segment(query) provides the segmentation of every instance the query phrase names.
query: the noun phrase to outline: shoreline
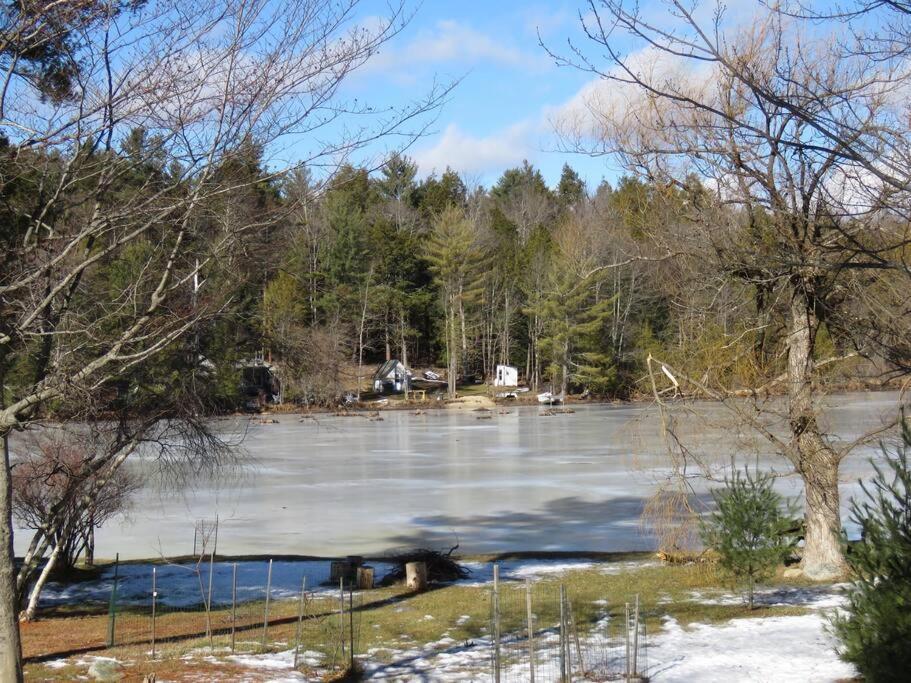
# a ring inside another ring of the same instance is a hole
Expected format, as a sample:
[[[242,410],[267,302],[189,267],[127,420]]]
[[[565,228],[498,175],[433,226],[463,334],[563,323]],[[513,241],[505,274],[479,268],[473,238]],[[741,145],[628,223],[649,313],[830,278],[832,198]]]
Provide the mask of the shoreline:
[[[486,394],[475,394],[459,395],[456,399],[422,400],[406,400],[398,397],[382,402],[362,402],[349,407],[339,406],[334,407],[316,406],[306,407],[288,403],[269,406],[260,412],[246,412],[238,411],[216,414],[215,418],[247,417],[252,418],[285,415],[296,415],[304,418],[310,415],[331,415],[342,416],[355,414],[391,411],[460,410],[484,408],[491,410],[498,408],[539,406],[543,408],[551,407],[537,402],[534,392],[529,392],[529,398],[499,399]],[[653,396],[646,394],[638,394],[629,398],[610,398],[606,397],[582,398],[569,395],[562,405],[607,406],[637,406],[654,402]],[[893,379],[886,383],[878,382],[865,382],[840,384],[821,394],[823,396],[851,393],[884,393],[902,390],[902,384]],[[786,391],[765,391],[754,393],[749,389],[739,389],[732,392],[731,397],[745,399],[755,396],[759,398],[786,397]],[[693,401],[720,402],[715,399],[689,394],[682,395],[664,400],[671,404]],[[470,405],[473,399],[485,399],[483,404]]]
[[[643,559],[656,556],[656,551],[631,550],[627,551],[596,551],[576,550],[556,551],[534,550],[520,550],[495,553],[486,553],[452,554],[461,562],[487,563],[518,560],[556,560],[583,559],[610,562]],[[238,562],[267,562],[271,560],[283,562],[326,562],[343,560],[353,557],[361,558],[367,562],[393,562],[410,554],[406,552],[391,553],[385,554],[352,554],[329,556],[286,553],[280,554],[248,554],[214,555],[213,563]],[[92,567],[76,567],[76,573],[87,575],[102,571],[117,564],[121,566],[150,565],[167,565],[201,561],[200,557],[193,555],[184,555],[165,558],[157,557],[124,559],[117,562],[110,558],[97,559]],[[209,555],[202,559],[202,564],[209,564]],[[16,560],[20,562],[22,558],[17,556]]]

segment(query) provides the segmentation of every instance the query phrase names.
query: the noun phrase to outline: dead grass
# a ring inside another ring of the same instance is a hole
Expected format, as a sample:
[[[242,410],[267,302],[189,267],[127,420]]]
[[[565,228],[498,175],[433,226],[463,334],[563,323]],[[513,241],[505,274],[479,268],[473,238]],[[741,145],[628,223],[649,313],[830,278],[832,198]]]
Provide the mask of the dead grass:
[[[559,611],[559,584],[565,584],[579,629],[584,632],[607,614],[618,615],[637,593],[648,630],[656,634],[667,616],[684,626],[693,623],[714,623],[736,618],[805,614],[808,609],[798,606],[761,607],[751,611],[743,604],[706,604],[706,600],[729,593],[729,587],[711,564],[651,566],[610,573],[611,563],[569,572],[533,583],[535,610],[540,623],[557,622]],[[487,634],[491,604],[489,587],[458,584],[438,588],[419,595],[409,595],[399,586],[362,593],[356,606],[357,652],[372,650],[376,660],[392,656],[394,650],[408,649],[447,637],[462,643]],[[158,660],[148,659],[148,615],[120,615],[124,631],[118,631],[118,638],[130,636],[138,643],[97,652],[101,656],[113,657],[124,663],[125,680],[137,680],[154,671],[160,680],[235,680],[242,670],[244,680],[261,680],[255,672],[227,659],[228,635],[214,637],[215,652],[208,649],[210,641],[202,636],[159,645]],[[106,636],[107,615],[50,618],[22,626],[26,657],[58,653],[89,643],[102,645]],[[262,603],[246,604],[237,621],[253,626],[237,634],[238,652],[256,653],[291,650],[296,639],[296,601],[273,602],[267,648],[260,646]],[[321,653],[326,661],[342,662],[339,644],[340,627],[337,599],[320,598],[307,605],[302,637],[302,649]],[[503,581],[501,597],[504,631],[523,628],[525,597],[524,583]],[[177,612],[163,615],[157,625],[159,638],[180,633],[204,633],[204,619],[200,613]],[[26,670],[29,680],[71,680],[85,673],[88,663],[74,664],[78,656],[61,669],[34,662]],[[227,628],[230,615],[224,609],[212,614],[213,628]],[[786,580],[779,574],[773,583],[777,586],[800,587],[814,584],[803,580]]]

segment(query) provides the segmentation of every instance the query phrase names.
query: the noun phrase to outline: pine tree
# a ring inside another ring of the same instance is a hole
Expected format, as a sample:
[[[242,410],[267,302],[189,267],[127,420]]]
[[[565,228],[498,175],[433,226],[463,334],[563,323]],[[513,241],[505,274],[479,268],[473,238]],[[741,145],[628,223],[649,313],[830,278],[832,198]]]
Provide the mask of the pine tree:
[[[862,540],[848,548],[846,559],[854,579],[847,608],[833,619],[834,632],[841,641],[840,657],[858,667],[865,680],[872,682],[906,680],[911,666],[911,649],[907,646],[911,640],[911,471],[908,459],[911,448],[911,425],[903,418],[902,444],[893,455],[887,452],[884,466],[874,463],[875,475],[869,484],[861,484],[867,499],[861,502],[852,501],[850,518],[860,527]]]
[[[544,287],[534,293],[527,312],[541,322],[542,333],[539,339],[541,358],[549,363],[549,371],[554,387],[559,387],[559,395],[565,395],[571,383],[601,394],[607,393],[613,386],[616,375],[616,368],[606,346],[606,323],[613,313],[615,299],[607,294],[605,280],[608,271],[600,266],[597,241],[589,223],[577,217],[568,217],[555,231],[544,278]]]
[[[609,356],[599,351],[597,342],[600,338],[604,322],[612,313],[613,298],[597,297],[597,274],[580,279],[574,273],[563,267],[560,259],[555,259],[548,276],[548,290],[534,310],[544,322],[545,331],[540,341],[541,352],[550,362],[549,370],[555,387],[559,387],[560,395],[565,394],[571,382],[578,383],[602,394],[611,384],[615,375],[615,369]]]
[[[720,555],[720,566],[738,581],[746,582],[749,608],[753,609],[755,584],[769,577],[791,551],[795,540],[788,532],[794,526],[790,515],[792,504],[773,490],[773,479],[770,474],[758,472],[752,475],[747,468],[743,474],[736,470],[731,478],[726,480],[724,486],[711,492],[717,509],[702,524],[702,541]]]
[[[585,184],[580,175],[573,169],[568,164],[564,164],[556,190],[557,201],[564,210],[573,207],[585,198],[586,190]]]

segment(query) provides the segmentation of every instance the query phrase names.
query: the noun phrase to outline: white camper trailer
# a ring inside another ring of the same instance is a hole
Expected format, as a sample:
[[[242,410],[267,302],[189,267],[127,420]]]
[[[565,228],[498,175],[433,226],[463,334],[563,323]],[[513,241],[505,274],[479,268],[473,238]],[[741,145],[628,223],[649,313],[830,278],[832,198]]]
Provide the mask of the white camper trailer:
[[[505,365],[497,365],[494,382],[494,386],[499,386],[514,387],[518,385],[518,371],[516,367]]]

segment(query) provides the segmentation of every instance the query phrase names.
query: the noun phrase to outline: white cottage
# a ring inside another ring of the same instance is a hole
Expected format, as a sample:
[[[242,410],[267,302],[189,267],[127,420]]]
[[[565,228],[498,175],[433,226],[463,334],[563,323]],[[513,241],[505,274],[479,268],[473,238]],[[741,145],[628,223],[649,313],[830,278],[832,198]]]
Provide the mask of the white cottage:
[[[494,382],[494,386],[514,387],[518,385],[518,371],[516,367],[505,365],[497,365]]]

